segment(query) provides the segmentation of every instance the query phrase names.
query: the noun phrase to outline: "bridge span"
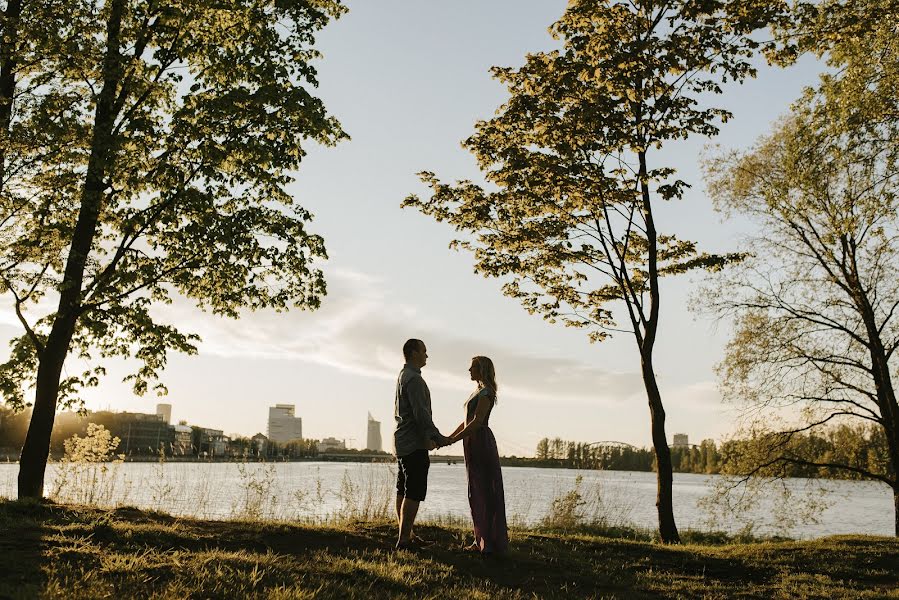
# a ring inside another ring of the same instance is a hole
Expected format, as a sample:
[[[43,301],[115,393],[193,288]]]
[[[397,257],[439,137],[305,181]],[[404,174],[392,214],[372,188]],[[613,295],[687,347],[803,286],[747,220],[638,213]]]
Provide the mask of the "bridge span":
[[[633,449],[637,449],[637,447],[631,444],[625,442],[615,441],[596,441],[585,445],[589,447],[594,446],[617,447],[621,448],[625,447]]]

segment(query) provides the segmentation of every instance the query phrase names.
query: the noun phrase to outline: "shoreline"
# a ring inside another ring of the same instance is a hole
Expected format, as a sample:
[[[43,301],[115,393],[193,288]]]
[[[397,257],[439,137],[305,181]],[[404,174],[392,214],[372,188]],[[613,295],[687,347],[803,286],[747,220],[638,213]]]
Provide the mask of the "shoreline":
[[[396,464],[396,458],[393,454],[375,455],[362,455],[331,453],[310,457],[250,457],[236,456],[214,457],[195,457],[167,456],[161,461],[157,455],[139,455],[125,456],[121,463],[168,463],[191,464],[231,463],[236,464],[263,463],[267,464],[284,463],[340,462],[370,464]],[[533,459],[514,457],[500,457],[501,467],[513,467],[625,473],[656,473],[655,469],[643,470],[639,469],[593,468],[565,464],[565,460],[555,459]],[[460,455],[431,455],[431,464],[441,464],[464,465],[464,457]],[[842,477],[827,477],[819,475],[812,477],[792,477],[788,479],[869,482],[878,482],[873,479]],[[674,469],[672,473],[682,475],[727,476],[719,472],[698,472],[690,470]],[[18,459],[8,455],[0,458],[0,464],[18,464]],[[59,458],[51,455],[49,463],[58,462]]]

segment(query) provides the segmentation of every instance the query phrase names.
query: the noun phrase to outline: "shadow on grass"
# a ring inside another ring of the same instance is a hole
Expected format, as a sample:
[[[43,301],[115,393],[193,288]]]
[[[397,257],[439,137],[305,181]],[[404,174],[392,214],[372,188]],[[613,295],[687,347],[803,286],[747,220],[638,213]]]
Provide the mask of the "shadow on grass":
[[[66,597],[72,581],[84,587],[83,597],[227,598],[251,596],[282,598],[468,597],[475,598],[644,598],[715,595],[769,598],[794,595],[864,597],[862,589],[889,590],[896,580],[894,565],[899,559],[899,543],[889,538],[835,538],[808,542],[766,542],[717,544],[723,540],[712,537],[703,544],[665,546],[639,538],[639,531],[622,531],[618,537],[599,536],[589,532],[565,533],[512,530],[512,549],[506,556],[485,558],[461,550],[469,540],[467,528],[436,525],[416,525],[417,534],[436,542],[422,552],[392,552],[396,532],[394,523],[347,522],[326,527],[267,522],[203,521],[130,508],[108,509],[0,502],[0,522],[5,527],[0,554],[0,598]]]
[[[48,502],[0,502],[0,599],[28,599],[40,597],[120,597],[137,598],[153,596],[161,589],[165,598],[236,598],[259,590],[329,589],[328,597],[349,597],[358,588],[373,588],[397,596],[416,597],[415,589],[391,573],[397,565],[383,571],[366,567],[364,557],[381,553],[386,541],[347,529],[328,529],[269,523],[182,520],[169,515],[128,508],[105,510],[86,507],[69,507]],[[396,562],[390,553],[381,557],[388,562]],[[404,567],[409,571],[418,568],[411,564]]]
[[[775,571],[765,566],[749,565],[738,558],[691,552],[683,546],[666,546],[641,540],[606,538],[598,540],[594,536],[518,531],[513,533],[510,552],[504,556],[484,558],[461,550],[462,545],[470,541],[464,531],[449,532],[443,527],[418,527],[420,535],[436,540],[435,545],[417,554],[448,566],[461,577],[488,582],[497,588],[521,592],[527,597],[554,598],[588,597],[655,598],[660,595],[647,586],[644,574],[670,571],[679,577],[701,579],[714,585],[723,584],[727,587],[738,587],[741,581],[769,579]]]
[[[29,599],[38,597],[46,581],[46,575],[43,571],[44,558],[43,553],[44,541],[48,534],[45,524],[49,514],[46,501],[24,500],[20,501],[0,502],[0,575],[0,599]]]

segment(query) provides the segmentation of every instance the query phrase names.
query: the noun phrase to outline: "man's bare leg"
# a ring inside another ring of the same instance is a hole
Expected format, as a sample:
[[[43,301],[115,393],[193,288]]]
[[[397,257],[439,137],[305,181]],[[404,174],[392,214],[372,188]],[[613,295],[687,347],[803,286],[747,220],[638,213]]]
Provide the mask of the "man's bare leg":
[[[397,494],[396,499],[396,513],[397,517],[398,527],[401,532],[402,520],[402,508],[405,497],[401,495]],[[411,531],[410,533],[410,539],[411,537]]]
[[[410,542],[412,529],[418,510],[420,502],[416,500],[405,498],[402,505],[401,512],[400,527],[398,544],[406,544]]]

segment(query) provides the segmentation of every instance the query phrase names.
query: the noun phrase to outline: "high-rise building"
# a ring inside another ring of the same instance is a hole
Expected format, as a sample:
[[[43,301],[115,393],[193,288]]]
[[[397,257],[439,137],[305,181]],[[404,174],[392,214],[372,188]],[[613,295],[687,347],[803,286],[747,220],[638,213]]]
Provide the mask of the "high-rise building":
[[[289,404],[279,404],[269,408],[268,429],[267,434],[268,440],[278,443],[285,443],[295,440],[302,439],[302,419],[295,416],[295,405]]]
[[[688,434],[673,434],[673,442],[672,447],[688,447],[689,445],[688,438]]]
[[[381,422],[374,419],[370,413],[368,413],[367,432],[367,439],[366,450],[382,451]]]
[[[167,403],[161,403],[156,405],[156,414],[162,417],[163,422],[167,424],[171,424],[171,417],[172,405]]]

